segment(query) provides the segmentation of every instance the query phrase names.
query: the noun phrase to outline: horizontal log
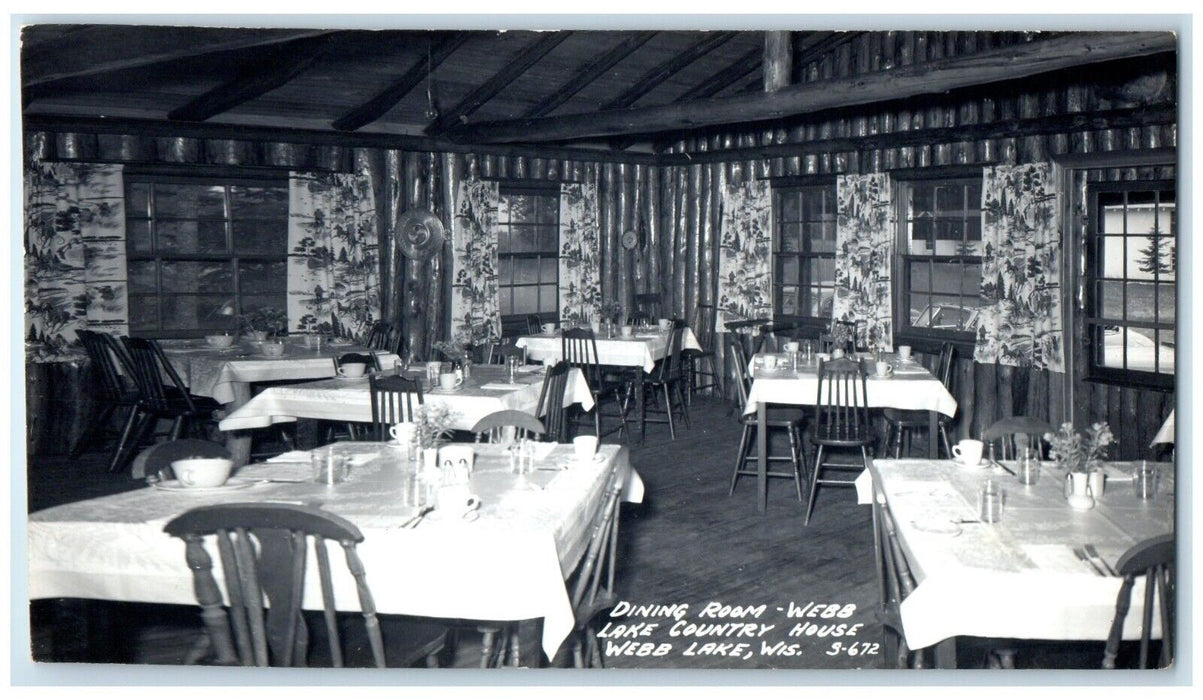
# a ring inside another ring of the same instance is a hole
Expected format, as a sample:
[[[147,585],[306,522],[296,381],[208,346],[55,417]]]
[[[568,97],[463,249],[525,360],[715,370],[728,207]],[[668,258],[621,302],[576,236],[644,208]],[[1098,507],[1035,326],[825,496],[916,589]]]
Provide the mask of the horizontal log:
[[[1038,74],[1113,60],[1151,55],[1175,50],[1178,42],[1172,33],[1107,32],[1103,33],[1075,33],[967,56],[942,59],[872,74],[800,84],[769,93],[743,95],[686,103],[528,119],[506,120],[459,126],[448,131],[446,136],[460,143],[490,143],[556,141],[670,131],[778,119],[825,110],[946,92],[955,89],[1028,77]]]

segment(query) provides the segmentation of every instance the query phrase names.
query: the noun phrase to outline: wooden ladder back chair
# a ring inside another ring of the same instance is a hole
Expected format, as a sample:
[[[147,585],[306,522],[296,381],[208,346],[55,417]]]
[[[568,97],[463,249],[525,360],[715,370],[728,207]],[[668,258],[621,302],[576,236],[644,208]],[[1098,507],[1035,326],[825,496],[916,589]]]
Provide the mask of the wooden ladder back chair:
[[[539,335],[542,331],[542,322],[540,318],[537,314],[528,314],[526,317],[527,330],[529,335]]]
[[[371,406],[371,415],[370,438],[377,441],[388,441],[391,437],[388,429],[397,423],[414,421],[417,409],[424,403],[423,394],[420,381],[401,376],[392,376],[378,377],[374,376],[369,378],[369,386]]]
[[[605,499],[593,522],[588,548],[576,573],[570,599],[573,608],[576,631],[572,649],[574,668],[599,668],[604,666],[601,645],[592,624],[598,615],[617,604],[618,600],[615,590],[620,501],[622,484],[615,473],[611,478],[605,494]]]
[[[632,315],[640,315],[653,321],[661,317],[662,313],[662,297],[660,293],[643,293],[639,294],[635,294],[633,298],[634,305],[636,312]]]
[[[691,397],[695,391],[712,388],[722,392],[722,372],[718,369],[717,354],[714,344],[714,331],[717,309],[712,305],[699,304],[695,309],[691,328],[700,349],[681,349],[685,360],[687,395],[687,403],[691,403]]]
[[[565,362],[561,361],[547,367],[537,409],[535,414],[542,418],[545,430],[544,435],[553,441],[562,443],[567,442],[567,422],[565,418],[564,397],[566,390],[568,377],[571,367]]]
[[[646,406],[642,412],[643,420],[641,427],[641,433],[645,432],[647,422],[667,422],[670,430],[670,437],[675,440],[675,430],[674,413],[679,411],[685,421],[687,427],[691,427],[688,410],[680,383],[683,378],[681,347],[683,335],[687,327],[673,322],[664,357],[657,362],[651,373],[642,374],[641,379],[645,387],[649,387],[653,390],[644,394],[645,400],[654,396],[658,388],[663,395],[665,420],[649,419]]]
[[[488,364],[493,364],[506,365],[509,357],[518,357],[521,364],[526,364],[526,349],[515,345],[514,340],[507,341],[503,339],[501,342],[491,344],[489,350],[487,361]]]
[[[372,325],[365,343],[368,349],[388,352],[400,355],[401,351],[402,337],[400,329],[385,321],[377,321]]]
[[[886,637],[887,660],[893,663],[895,668],[922,668],[925,664],[922,651],[909,651],[906,645],[900,614],[900,604],[915,589],[916,583],[905,554],[898,540],[895,523],[888,507],[876,497],[874,503],[875,542],[878,552],[882,602],[880,610],[880,617]]]
[[[356,547],[365,538],[351,522],[320,509],[289,504],[237,503],[194,508],[167,523],[164,531],[185,541],[187,563],[192,572],[196,595],[217,663],[250,666],[305,666],[308,659],[310,634],[302,612],[308,556],[311,542],[317,565],[326,634],[332,666],[344,667],[344,658],[335,605],[328,540],[341,546],[348,569],[355,582],[359,605],[374,667],[386,667],[385,648],[373,597]],[[213,572],[213,559],[203,542],[206,536],[215,536],[229,603],[228,613]],[[423,651],[433,655],[442,647],[445,630],[436,626]]]
[[[595,335],[591,329],[583,328],[566,329],[561,335],[562,355],[563,360],[573,367],[580,369],[584,374],[592,389],[596,392],[602,384],[602,377]]]
[[[808,524],[814,507],[816,493],[820,484],[848,486],[854,482],[849,479],[823,479],[824,467],[841,470],[869,468],[868,448],[875,440],[868,412],[866,373],[861,362],[848,358],[827,361],[820,361],[818,369],[818,384],[811,441],[816,445],[815,465],[811,472],[805,524]],[[841,448],[859,448],[862,465],[824,462],[824,451]]]
[[[86,426],[70,450],[69,455],[71,459],[76,459],[106,427],[114,412],[120,409],[129,409],[125,424],[129,430],[136,418],[138,397],[136,388],[128,386],[118,367],[118,361],[114,354],[113,346],[107,339],[112,336],[80,329],[77,334],[89,358],[91,375],[95,380],[94,386],[99,390],[92,397],[99,405],[89,413]]]
[[[507,409],[494,412],[483,417],[472,427],[471,432],[475,434],[475,442],[481,442],[483,438],[487,436],[490,443],[503,441],[503,428],[514,428],[514,439],[519,440],[530,437],[537,439],[546,433],[546,427],[535,416],[522,411]]]
[[[887,424],[886,450],[893,444],[895,458],[902,458],[905,440],[908,453],[911,435],[915,430],[927,430],[928,424],[928,411],[885,408],[882,412]],[[947,342],[942,344],[934,375],[951,394],[953,392],[952,381],[952,373],[955,357],[955,346],[951,343]],[[948,435],[948,427],[952,421],[952,417],[938,413],[937,426],[942,444],[948,457],[952,459],[951,444]]]
[[[117,365],[133,387],[132,397],[134,405],[123,428],[121,436],[109,464],[109,471],[113,473],[119,472],[132,457],[137,444],[135,433],[139,419],[143,414],[140,391],[135,380],[136,371],[131,358],[122,339],[108,334],[98,334],[99,338],[106,344],[110,352],[109,356],[115,360]]]
[[[1045,434],[1056,430],[1053,426],[1043,419],[1027,416],[1013,416],[998,420],[983,431],[982,440],[987,443],[987,455],[989,455],[990,447],[996,443],[1001,444],[1001,452],[996,458],[1005,460],[1018,458],[1020,451],[1026,446],[1041,452]]]
[[[1114,670],[1122,637],[1124,622],[1129,611],[1132,590],[1137,576],[1145,576],[1145,586],[1138,663],[1141,669],[1148,668],[1149,650],[1152,634],[1154,607],[1158,608],[1162,636],[1157,668],[1167,668],[1174,662],[1176,600],[1175,595],[1175,535],[1167,534],[1139,542],[1122,555],[1115,566],[1117,572],[1123,579],[1117,598],[1115,614],[1106,643],[1102,668]]]

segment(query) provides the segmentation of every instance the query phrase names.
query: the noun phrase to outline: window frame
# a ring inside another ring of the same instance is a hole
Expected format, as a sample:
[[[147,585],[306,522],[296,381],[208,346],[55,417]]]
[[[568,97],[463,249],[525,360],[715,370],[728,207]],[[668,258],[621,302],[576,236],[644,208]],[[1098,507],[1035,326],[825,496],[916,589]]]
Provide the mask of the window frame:
[[[1173,373],[1168,373],[1135,369],[1110,367],[1099,364],[1096,351],[1105,344],[1099,334],[1117,321],[1121,329],[1133,328],[1177,332],[1178,305],[1177,264],[1173,284],[1175,292],[1174,323],[1159,322],[1158,294],[1154,293],[1155,309],[1153,322],[1129,321],[1125,307],[1120,319],[1104,316],[1099,312],[1098,284],[1103,280],[1118,281],[1125,286],[1132,279],[1127,276],[1128,260],[1124,260],[1124,275],[1120,277],[1105,277],[1101,272],[1102,261],[1099,249],[1104,237],[1127,238],[1133,234],[1102,234],[1099,227],[1102,222],[1100,195],[1119,193],[1168,193],[1172,195],[1175,209],[1173,238],[1176,250],[1178,229],[1177,208],[1177,179],[1137,180],[1088,182],[1086,186],[1086,218],[1082,283],[1085,303],[1080,311],[1087,359],[1083,365],[1083,378],[1087,381],[1160,390],[1175,390],[1177,363]],[[1159,273],[1154,273],[1153,284],[1164,283],[1159,281]],[[1157,348],[1156,333],[1153,342]]]
[[[285,245],[278,253],[237,252],[234,243],[233,222],[238,221],[272,221],[270,217],[233,217],[230,187],[282,188],[287,194],[288,176],[268,172],[236,173],[208,168],[195,172],[182,172],[174,170],[127,168],[124,173],[123,197],[127,227],[130,221],[147,221],[151,247],[149,251],[133,249],[133,241],[127,232],[126,251],[126,264],[153,261],[155,265],[155,294],[127,292],[130,308],[141,298],[154,298],[158,300],[156,330],[146,329],[135,331],[144,338],[196,338],[211,334],[219,328],[164,328],[164,298],[169,297],[203,297],[226,296],[233,302],[235,317],[244,313],[241,268],[244,263],[280,263],[287,266],[288,257],[287,234],[288,217],[284,215]],[[222,186],[224,217],[155,217],[155,186],[172,184],[195,186]],[[225,251],[218,253],[193,253],[162,251],[158,249],[157,224],[161,221],[221,221],[224,227]],[[200,293],[163,292],[163,266],[165,262],[197,262],[226,263],[231,267],[230,288],[227,292]],[[127,194],[131,184],[149,184],[147,211],[134,213],[130,207]]]
[[[797,313],[787,314],[781,311],[783,281],[779,273],[779,257],[788,256],[798,261],[799,271],[809,261],[827,259],[831,260],[832,274],[830,289],[833,300],[835,292],[835,268],[836,244],[830,253],[809,251],[782,251],[783,207],[782,196],[791,191],[828,189],[832,197],[833,237],[838,226],[838,197],[837,182],[835,176],[803,176],[795,177],[773,178],[770,182],[771,189],[773,220],[771,259],[772,317],[775,324],[792,324],[801,329],[822,332],[831,324],[832,316],[811,316]],[[825,289],[819,280],[818,286],[810,285],[811,289]],[[802,284],[790,285],[802,289]],[[804,218],[795,223],[806,223]],[[820,291],[820,312],[822,307]]]
[[[550,249],[532,252],[502,252],[499,240],[498,251],[498,292],[500,297],[504,290],[510,290],[521,287],[533,287],[537,289],[548,284],[540,275],[539,280],[533,283],[515,284],[503,284],[500,276],[501,260],[505,258],[512,259],[535,259],[541,261],[550,258],[556,260],[554,283],[556,289],[554,311],[535,313],[541,323],[558,321],[560,315],[559,306],[560,209],[560,197],[561,189],[558,183],[552,183],[498,180],[498,195],[526,195],[554,197],[556,202],[555,219],[553,226],[555,245],[554,251]],[[501,315],[498,308],[504,335],[510,335],[509,330],[526,333],[526,319],[529,313],[512,313]],[[535,227],[547,224],[536,223]]]
[[[941,183],[967,185],[972,181],[980,188],[984,186],[982,167],[969,168],[949,168],[897,171],[890,173],[894,184],[893,192],[896,223],[895,249],[893,278],[894,326],[895,344],[909,344],[922,351],[937,350],[943,342],[950,342],[963,351],[970,350],[976,345],[976,331],[963,331],[935,329],[911,325],[910,315],[911,277],[910,262],[915,261],[926,261],[930,263],[956,263],[962,265],[976,265],[980,272],[983,256],[962,254],[944,255],[911,255],[910,250],[908,207],[910,192],[916,185],[935,186]],[[980,236],[985,236],[980,199],[977,203]],[[980,301],[980,284],[976,295]],[[970,298],[963,293],[960,298]]]

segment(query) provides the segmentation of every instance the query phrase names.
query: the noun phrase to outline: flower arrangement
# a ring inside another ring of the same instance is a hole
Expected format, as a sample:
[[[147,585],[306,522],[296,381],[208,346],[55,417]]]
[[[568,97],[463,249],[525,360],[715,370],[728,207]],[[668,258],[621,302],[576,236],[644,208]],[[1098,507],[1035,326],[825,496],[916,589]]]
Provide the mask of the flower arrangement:
[[[249,313],[239,316],[240,323],[245,330],[262,332],[277,335],[283,332],[288,323],[287,312],[274,307],[265,306],[252,309]]]
[[[436,341],[432,347],[440,352],[451,361],[464,361],[470,357],[470,353],[464,346],[457,342],[453,341]]]
[[[423,404],[418,407],[414,415],[418,445],[421,449],[437,447],[440,440],[451,435],[453,431],[453,424],[457,414],[446,406],[439,404]]]
[[[618,323],[623,314],[623,307],[619,302],[615,301],[603,302],[599,307],[599,314],[602,319],[610,320],[615,323]]]
[[[1050,443],[1050,455],[1071,472],[1084,473],[1090,471],[1094,463],[1103,456],[1109,447],[1116,442],[1108,424],[1104,422],[1095,423],[1086,430],[1084,435],[1073,430],[1072,423],[1067,422],[1062,424],[1056,433],[1046,433],[1043,438]]]
[[[834,319],[829,324],[827,331],[834,343],[836,348],[845,349],[855,340],[855,324]]]

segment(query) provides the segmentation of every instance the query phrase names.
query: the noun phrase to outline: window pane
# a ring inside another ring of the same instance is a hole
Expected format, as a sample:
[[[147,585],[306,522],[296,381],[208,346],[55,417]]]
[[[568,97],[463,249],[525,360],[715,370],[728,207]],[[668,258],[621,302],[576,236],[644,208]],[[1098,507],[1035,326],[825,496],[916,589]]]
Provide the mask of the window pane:
[[[240,291],[244,298],[249,295],[282,294],[286,293],[287,277],[287,263],[283,261],[257,262],[245,261],[240,263],[239,270],[239,277]]]
[[[129,252],[151,252],[152,248],[150,226],[150,222],[145,220],[127,220],[126,226],[127,238],[127,248]]]
[[[128,284],[128,294],[155,294],[157,290],[156,262],[152,261],[129,261],[127,266]]]
[[[787,315],[796,315],[803,312],[798,306],[798,288],[794,286],[783,286],[779,294],[779,301],[781,313]]]
[[[558,214],[559,204],[557,196],[538,196],[534,197],[536,204],[538,222],[546,224],[553,224],[558,222]]]
[[[508,226],[499,226],[498,235],[498,251],[500,255],[502,255],[514,252],[512,248],[512,240],[509,227]]]
[[[516,253],[533,252],[537,250],[536,241],[536,233],[534,228],[525,226],[515,227],[511,229],[512,238],[511,245],[511,250]]]
[[[1159,283],[1157,286],[1158,298],[1158,321],[1166,323],[1174,323],[1176,319],[1175,309],[1176,297],[1175,287],[1173,283]]]
[[[1097,289],[1097,313],[1101,318],[1122,319],[1123,315],[1123,282],[1099,281]]]
[[[165,293],[190,293],[205,292],[226,294],[226,300],[233,294],[233,279],[231,265],[227,262],[175,261],[165,261],[162,265],[162,288]]]
[[[781,239],[779,245],[779,250],[783,252],[799,252],[803,250],[802,232],[802,228],[800,224],[792,223],[783,223],[781,226]]]
[[[538,276],[539,262],[537,259],[517,258],[513,260],[514,268],[514,284],[529,284],[538,282]]]
[[[540,266],[540,280],[543,282],[558,282],[558,258],[554,257],[546,257],[541,259]]]
[[[538,234],[538,251],[556,255],[558,251],[558,231],[555,227],[549,226],[540,226]]]
[[[799,221],[801,217],[800,202],[800,193],[793,191],[782,192],[781,199],[782,210],[780,220],[784,222],[795,222]]]
[[[540,294],[539,311],[542,313],[554,313],[557,311],[558,299],[557,289],[555,285],[540,285]]]
[[[509,195],[509,219],[510,223],[536,223],[536,213],[534,197],[527,195]]]
[[[538,300],[537,287],[515,287],[513,290],[514,299],[512,313],[520,314],[535,313],[538,311]]]
[[[160,298],[163,305],[163,330],[209,329],[224,329],[233,327],[235,320],[230,317],[222,316],[218,311],[225,302],[229,300],[229,296],[197,296],[165,295]]]
[[[254,310],[268,307],[281,310],[285,310],[287,305],[286,293],[282,290],[275,293],[255,294],[251,295],[244,293],[241,299],[242,314],[247,314]]]
[[[913,255],[928,255],[932,254],[934,249],[933,238],[935,228],[932,221],[928,219],[916,220],[910,223],[908,252]]]
[[[805,232],[807,248],[810,252],[831,253],[835,253],[834,225],[829,223],[807,223]]]
[[[161,254],[180,253],[193,253],[218,254],[226,252],[225,226],[222,221],[158,220],[156,224],[157,244],[157,252]]]
[[[780,256],[780,277],[779,281],[783,284],[795,284],[799,282],[800,269],[799,262],[796,257],[790,257]]]
[[[288,189],[284,187],[248,187],[235,185],[230,187],[231,218],[274,218],[286,221],[288,217]]]
[[[509,315],[513,313],[512,306],[512,294],[510,288],[504,288],[499,290],[499,313],[502,315]]]
[[[192,185],[169,183],[155,183],[155,217],[206,218],[219,218],[225,218],[224,187],[220,185]]]
[[[1143,282],[1129,282],[1127,285],[1126,318],[1131,321],[1141,321],[1148,322],[1155,321],[1154,309],[1156,288],[1153,283]]]
[[[916,292],[930,292],[932,288],[930,264],[925,262],[909,262],[910,272],[910,290]]]
[[[910,210],[909,213],[911,218],[917,218],[924,215],[929,217],[934,215],[934,190],[929,186],[918,184],[911,188]]]
[[[149,183],[128,183],[126,187],[126,217],[146,218],[150,216],[150,206],[149,202],[150,196],[150,187]]]
[[[513,266],[513,259],[509,257],[500,256],[498,262],[498,284],[503,286],[512,284]]]
[[[279,254],[287,249],[287,219],[277,221],[265,220],[256,220],[236,221],[232,222],[233,236],[235,252],[241,254]]]
[[[135,296],[131,294],[129,298],[129,321],[131,334],[158,330],[158,299],[153,296]]]

